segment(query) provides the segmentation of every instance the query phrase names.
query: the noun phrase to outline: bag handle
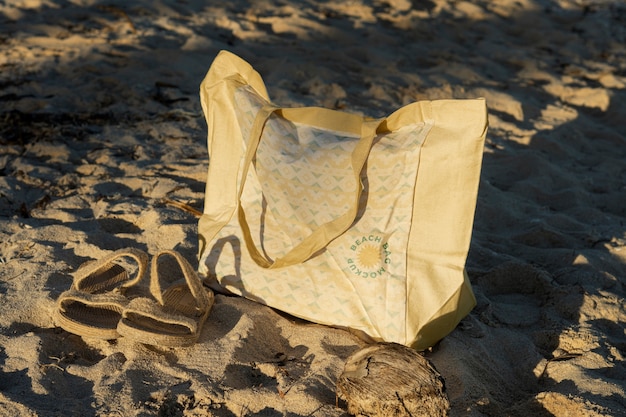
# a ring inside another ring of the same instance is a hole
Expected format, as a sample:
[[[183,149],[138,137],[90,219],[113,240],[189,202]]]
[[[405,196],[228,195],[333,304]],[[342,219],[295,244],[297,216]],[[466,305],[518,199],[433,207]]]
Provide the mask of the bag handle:
[[[283,109],[265,104],[257,114],[250,133],[250,137],[245,156],[238,200],[238,217],[244,240],[251,257],[259,266],[268,269],[275,269],[304,262],[348,229],[353,223],[357,215],[362,188],[360,180],[360,175],[366,162],[378,130],[385,123],[385,119],[366,119],[358,116],[358,122],[361,137],[351,155],[351,164],[355,187],[352,193],[352,203],[345,213],[319,227],[283,256],[274,260],[267,259],[259,250],[253,240],[243,207],[241,203],[241,198],[247,174],[260,142],[266,123],[273,114],[288,115],[287,119],[296,120],[310,119],[310,112],[303,112],[298,109]],[[339,112],[319,108],[320,112],[331,116],[331,123],[335,126]],[[349,114],[351,129],[355,130],[355,116]]]

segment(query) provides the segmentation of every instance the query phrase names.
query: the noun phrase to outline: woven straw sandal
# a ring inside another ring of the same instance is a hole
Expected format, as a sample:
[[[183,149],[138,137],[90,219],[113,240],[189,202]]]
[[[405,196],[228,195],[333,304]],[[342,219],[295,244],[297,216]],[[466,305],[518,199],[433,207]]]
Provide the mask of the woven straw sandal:
[[[142,279],[148,266],[148,255],[137,249],[128,248],[116,251],[99,260],[85,263],[76,271],[71,288],[63,293],[58,297],[54,317],[56,324],[68,332],[82,336],[110,340],[118,337],[117,325],[133,291],[132,289]],[[128,257],[137,264],[134,278],[121,264],[114,262]]]
[[[154,299],[140,298],[133,299],[124,310],[117,329],[119,334],[140,343],[158,346],[171,347],[190,346],[198,340],[202,327],[208,316],[214,301],[213,293],[209,290],[204,288],[200,279],[196,272],[181,254],[174,251],[166,250],[158,253],[151,261],[150,291]],[[167,286],[163,291],[161,286],[162,282]]]

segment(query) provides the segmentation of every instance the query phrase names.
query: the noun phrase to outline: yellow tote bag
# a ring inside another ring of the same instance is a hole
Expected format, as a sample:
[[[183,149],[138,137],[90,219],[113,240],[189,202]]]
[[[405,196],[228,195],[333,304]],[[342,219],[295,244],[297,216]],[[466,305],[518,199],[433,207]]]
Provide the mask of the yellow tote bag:
[[[271,103],[261,77],[247,62],[224,50],[216,58],[201,85],[201,102],[208,126],[209,163],[204,211],[199,223],[200,252],[199,271],[212,289],[243,296],[313,322],[357,330],[378,341],[394,342],[424,350],[449,333],[476,304],[464,267],[469,247],[487,123],[486,105],[483,99],[423,101],[409,104],[385,118],[375,119],[317,107],[281,108]]]

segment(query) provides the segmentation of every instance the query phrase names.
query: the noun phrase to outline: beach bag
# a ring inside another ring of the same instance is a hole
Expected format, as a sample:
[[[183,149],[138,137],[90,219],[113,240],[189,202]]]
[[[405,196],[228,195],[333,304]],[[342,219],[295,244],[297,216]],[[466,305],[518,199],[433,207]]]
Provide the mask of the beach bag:
[[[407,105],[387,117],[376,119],[318,107],[282,108],[270,102],[262,78],[247,62],[224,50],[215,59],[201,85],[201,102],[208,126],[209,161],[204,210],[199,222],[199,271],[206,284],[217,291],[239,295],[312,322],[351,329],[372,340],[394,342],[424,350],[449,333],[476,303],[464,268],[472,229],[487,120],[485,101],[481,99],[422,101]]]

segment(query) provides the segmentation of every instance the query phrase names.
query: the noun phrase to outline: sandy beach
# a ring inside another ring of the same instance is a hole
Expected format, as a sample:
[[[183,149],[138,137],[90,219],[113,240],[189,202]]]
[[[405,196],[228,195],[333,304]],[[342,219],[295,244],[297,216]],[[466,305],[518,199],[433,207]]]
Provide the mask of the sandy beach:
[[[208,159],[205,123],[198,96],[199,85],[219,50],[229,50],[252,64],[264,78],[272,101],[284,106],[322,106],[380,118],[416,100],[487,98],[490,127],[485,147],[475,223],[467,266],[478,304],[450,335],[423,354],[444,377],[452,416],[626,416],[626,4],[619,0],[385,0],[324,1],[304,0],[258,1],[142,0],[0,0],[0,416],[347,416],[345,402],[336,398],[336,382],[349,355],[367,344],[347,331],[305,322],[242,298],[219,295],[197,343],[190,347],[167,348],[138,344],[124,338],[108,341],[76,336],[56,326],[53,317],[57,297],[72,285],[72,274],[84,263],[129,246],[151,253],[175,248],[195,267],[198,251],[196,211],[203,210]]]

